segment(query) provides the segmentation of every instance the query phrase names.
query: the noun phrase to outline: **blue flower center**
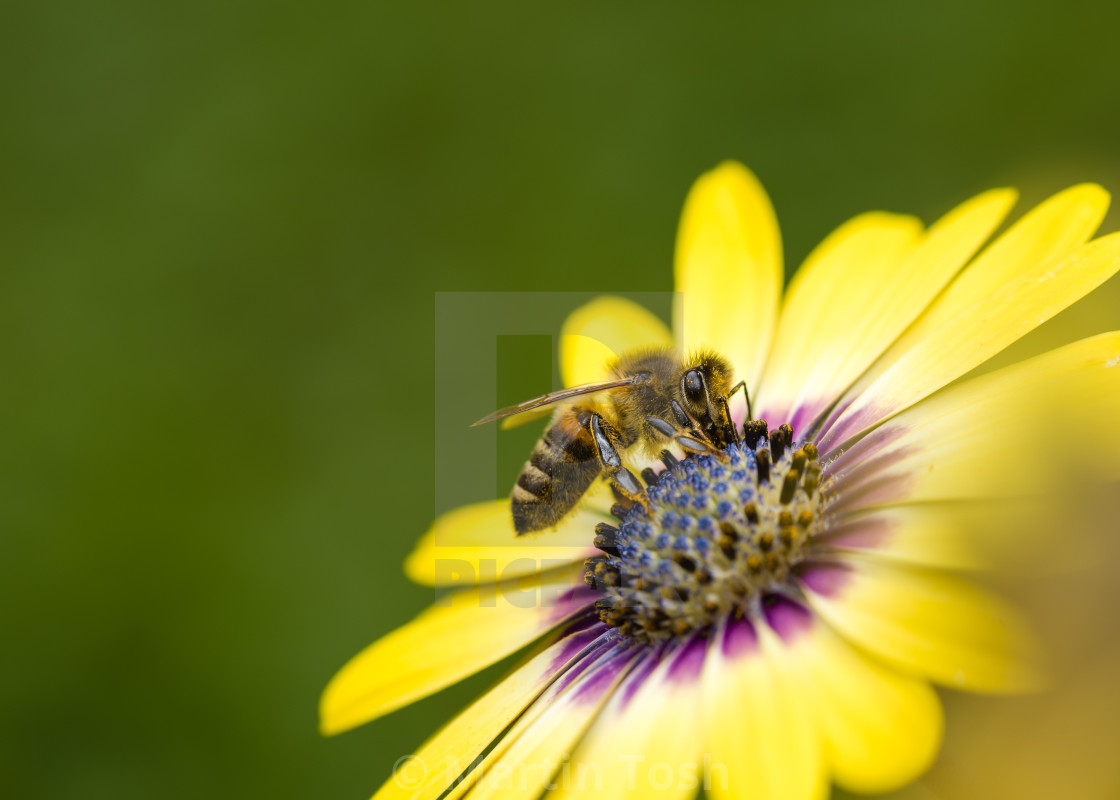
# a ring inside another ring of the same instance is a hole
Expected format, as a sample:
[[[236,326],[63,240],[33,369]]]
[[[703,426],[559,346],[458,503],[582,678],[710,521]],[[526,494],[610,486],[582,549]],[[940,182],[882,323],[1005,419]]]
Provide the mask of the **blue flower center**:
[[[718,452],[692,455],[679,462],[667,456],[666,467],[645,492],[645,504],[637,503],[622,514],[620,527],[602,524],[597,529],[596,545],[604,554],[588,561],[584,580],[603,594],[596,604],[602,620],[635,637],[656,640],[706,629],[727,616],[752,612],[766,595],[792,593],[791,571],[805,556],[809,540],[820,533],[822,500],[819,488],[821,468],[814,444],[794,442],[788,424],[768,435],[765,422],[748,423],[747,438]]]

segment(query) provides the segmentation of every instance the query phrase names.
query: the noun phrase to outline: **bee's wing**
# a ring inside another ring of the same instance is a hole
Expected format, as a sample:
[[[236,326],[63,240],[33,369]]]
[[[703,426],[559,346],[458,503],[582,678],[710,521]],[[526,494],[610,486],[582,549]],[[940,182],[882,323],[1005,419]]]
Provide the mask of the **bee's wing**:
[[[548,406],[567,399],[601,391],[628,386],[636,380],[633,376],[621,379],[597,383],[585,384],[560,390],[511,406],[499,410],[473,423],[472,427],[484,424]]]
[[[508,430],[548,417],[552,412],[552,408],[548,406],[543,406],[536,409],[501,419],[499,427],[503,430]]]

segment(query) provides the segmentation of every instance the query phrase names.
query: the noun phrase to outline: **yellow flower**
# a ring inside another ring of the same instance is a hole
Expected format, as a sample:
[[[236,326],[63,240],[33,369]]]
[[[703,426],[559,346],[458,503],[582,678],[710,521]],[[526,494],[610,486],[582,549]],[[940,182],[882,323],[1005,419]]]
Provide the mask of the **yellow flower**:
[[[508,500],[479,503],[438,518],[405,565],[418,582],[462,588],[355,657],[328,685],[320,705],[323,732],[343,731],[426,696],[537,641],[537,647],[510,675],[426,742],[382,788],[376,797],[593,795],[690,797],[701,784],[712,797],[803,800],[825,796],[831,782],[860,793],[904,786],[928,768],[939,749],[943,720],[935,685],[976,692],[1020,692],[1039,685],[1032,640],[1007,605],[973,580],[992,556],[978,530],[1007,532],[970,501],[1036,497],[1064,477],[1114,480],[1120,467],[1120,333],[1104,334],[980,377],[958,379],[1099,285],[1120,268],[1120,235],[1090,240],[1107,209],[1108,195],[1096,185],[1076,185],[1033,209],[984,248],[1016,200],[1012,190],[994,190],[964,203],[927,229],[912,217],[870,212],[842,225],[812,253],[782,295],[782,254],[776,219],[762,186],[742,165],[726,163],[700,178],[687,198],[678,239],[673,333],[648,311],[620,298],[601,298],[572,313],[561,341],[561,374],[568,385],[599,380],[610,353],[656,343],[723,352],[749,387],[756,422],[723,455],[671,459],[649,489],[651,510],[611,511],[611,493],[602,485],[556,529],[515,547]],[[741,424],[747,415],[740,394],[732,416]]]

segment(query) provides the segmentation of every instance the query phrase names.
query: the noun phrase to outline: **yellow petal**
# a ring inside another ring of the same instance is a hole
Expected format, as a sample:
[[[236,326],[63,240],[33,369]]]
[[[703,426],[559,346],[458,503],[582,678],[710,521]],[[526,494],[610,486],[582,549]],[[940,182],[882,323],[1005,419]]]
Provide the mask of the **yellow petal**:
[[[767,626],[754,627],[745,621],[733,621],[713,639],[709,648],[703,681],[703,708],[705,724],[705,751],[711,763],[711,780],[707,792],[716,800],[810,800],[827,796],[828,786],[820,736],[804,700],[773,656],[778,645]]]
[[[603,380],[606,374],[605,368],[618,354],[637,348],[656,346],[669,347],[673,345],[672,335],[661,319],[642,306],[622,297],[604,296],[595,299],[572,312],[562,326],[560,346],[560,370],[564,385],[569,387]]]
[[[1037,689],[1041,682],[1036,649],[1021,620],[1007,604],[972,583],[940,571],[916,568],[852,553],[840,565],[811,567],[801,578],[812,608],[848,639],[908,673],[925,676],[939,684],[976,692],[1019,692]]]
[[[755,176],[739,163],[726,162],[697,179],[686,199],[679,228],[675,259],[675,286],[677,294],[672,328],[683,351],[709,347],[730,358],[738,378],[746,379],[753,392],[773,335],[783,277],[781,241],[775,214],[767,195]]]
[[[943,715],[939,698],[926,681],[901,674],[852,647],[820,621],[788,642],[776,640],[774,659],[782,674],[791,678],[798,694],[806,699],[823,736],[825,751],[834,781],[849,790],[861,793],[881,793],[905,786],[929,768],[938,753],[943,730]]]
[[[489,747],[502,733],[550,684],[554,677],[580,658],[583,649],[600,634],[600,627],[579,631],[544,648],[445,726],[418,749],[409,763],[399,764],[395,776],[387,781],[375,795],[375,800],[433,800],[443,794],[477,757]]]
[[[609,492],[605,486],[598,486],[589,492],[589,501],[561,521],[554,530],[518,537],[514,531],[508,499],[483,502],[458,508],[439,517],[428,532],[423,536],[405,562],[405,572],[414,582],[434,586],[471,585],[545,571],[574,562],[579,562],[597,552],[592,544],[596,524],[606,521],[607,515],[596,506],[609,503]]]
[[[572,770],[584,770],[583,779],[563,782],[548,797],[678,798],[692,798],[702,781],[699,757],[702,743],[698,704],[703,648],[697,643],[690,643],[664,658],[650,669],[635,668],[609,702],[571,757]],[[601,780],[594,778],[593,771],[601,774]]]
[[[878,213],[865,214],[840,227],[810,255],[791,283],[783,308],[775,341],[760,388],[761,417],[775,421],[793,421],[796,430],[803,428],[846,390],[919,315],[995,229],[1014,203],[1015,191],[1005,189],[989,191],[955,208],[923,234],[915,218]]]
[[[539,798],[551,784],[561,785],[595,778],[583,765],[563,764],[634,662],[635,652],[617,644],[604,650],[601,656],[586,659],[590,664],[574,677],[565,676],[542,695],[469,777],[471,800],[500,797],[506,800]],[[447,800],[453,800],[459,792],[454,792]]]
[[[830,526],[826,537],[816,542],[817,549],[826,548],[834,552],[871,551],[884,557],[924,566],[964,570],[980,569],[994,565],[993,543],[986,540],[998,529],[990,525],[996,512],[983,508],[960,507],[956,504],[922,503],[864,510],[842,515]],[[999,523],[1006,521],[997,516],[994,522]]]
[[[320,722],[323,733],[334,734],[362,724],[437,691],[496,662],[533,641],[590,600],[590,595],[572,587],[581,583],[578,569],[550,576],[527,578],[481,589],[474,588],[449,595],[405,625],[373,643],[347,663],[327,686],[320,701]]]
[[[1100,483],[1120,477],[1120,368],[1120,333],[1108,333],[1087,339],[950,387],[900,414],[846,450],[830,467],[833,491],[842,509],[876,505],[1028,495],[1055,489],[1062,471],[1075,467]],[[1056,420],[1074,419],[1079,429],[1092,434],[1072,437],[1061,447],[1040,453],[1038,435]]]
[[[831,234],[810,255],[790,283],[784,299],[773,344],[760,384],[756,406],[764,419],[791,421],[792,413],[807,392],[815,398],[834,398],[855,376],[837,388],[828,373],[844,372],[842,360],[858,348],[861,323],[882,322],[883,315],[874,313],[866,306],[884,298],[891,287],[883,285],[885,280],[907,274],[899,267],[918,243],[922,228],[915,218],[881,213],[868,213],[847,222]],[[857,316],[851,312],[856,306],[862,310]],[[811,374],[816,380],[808,383]]]
[[[1120,269],[1120,236],[1113,235],[1082,245],[1097,228],[1108,206],[1108,194],[1097,186],[1081,185],[1062,192],[1033,210],[977,257],[856,384],[848,395],[855,399],[838,413],[822,443],[827,448],[835,447],[863,429],[906,408],[975,367],[1089,292]]]

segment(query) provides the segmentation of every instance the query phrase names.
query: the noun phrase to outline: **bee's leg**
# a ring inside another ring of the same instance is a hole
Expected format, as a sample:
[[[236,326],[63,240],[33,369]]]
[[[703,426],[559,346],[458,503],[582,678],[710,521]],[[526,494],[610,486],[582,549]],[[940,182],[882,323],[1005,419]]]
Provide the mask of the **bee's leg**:
[[[747,408],[747,415],[746,422],[753,420],[753,414],[751,400],[747,389],[745,380],[742,380],[732,388],[722,400],[724,401],[724,407],[727,414],[727,423],[732,426],[729,409],[726,402],[740,389],[742,389],[745,397]]]
[[[713,451],[717,448],[702,440],[701,435],[698,431],[692,430],[682,432],[662,418],[651,415],[645,418],[650,426],[667,438],[674,440],[686,453],[697,453]]]
[[[733,422],[728,401],[739,389],[743,389],[747,407],[747,422],[751,421],[753,412],[745,381],[740,381],[725,395],[720,396],[715,400],[719,410],[718,415],[723,418],[719,422],[713,420],[710,426],[706,429],[711,439],[717,442],[720,448],[739,443],[741,439],[738,431]]]
[[[717,449],[713,445],[687,433],[682,433],[674,436],[674,441],[687,453],[691,454],[695,453],[716,452]]]
[[[678,423],[681,428],[686,428],[693,424],[691,420],[677,401],[674,399],[670,401],[670,406],[673,413],[676,418]]]
[[[592,413],[588,421],[588,428],[591,432],[602,468],[612,479],[617,489],[632,502],[639,502],[648,509],[648,500],[643,486],[630,470],[624,467],[615,445],[621,438],[620,434],[598,414]]]
[[[653,428],[659,433],[668,438],[676,437],[678,429],[670,423],[663,419],[654,415],[650,415],[645,418],[652,428]]]
[[[732,420],[727,397],[720,396],[719,401],[723,412],[725,423],[724,421],[723,437],[726,444],[739,443],[740,439],[739,434]]]

